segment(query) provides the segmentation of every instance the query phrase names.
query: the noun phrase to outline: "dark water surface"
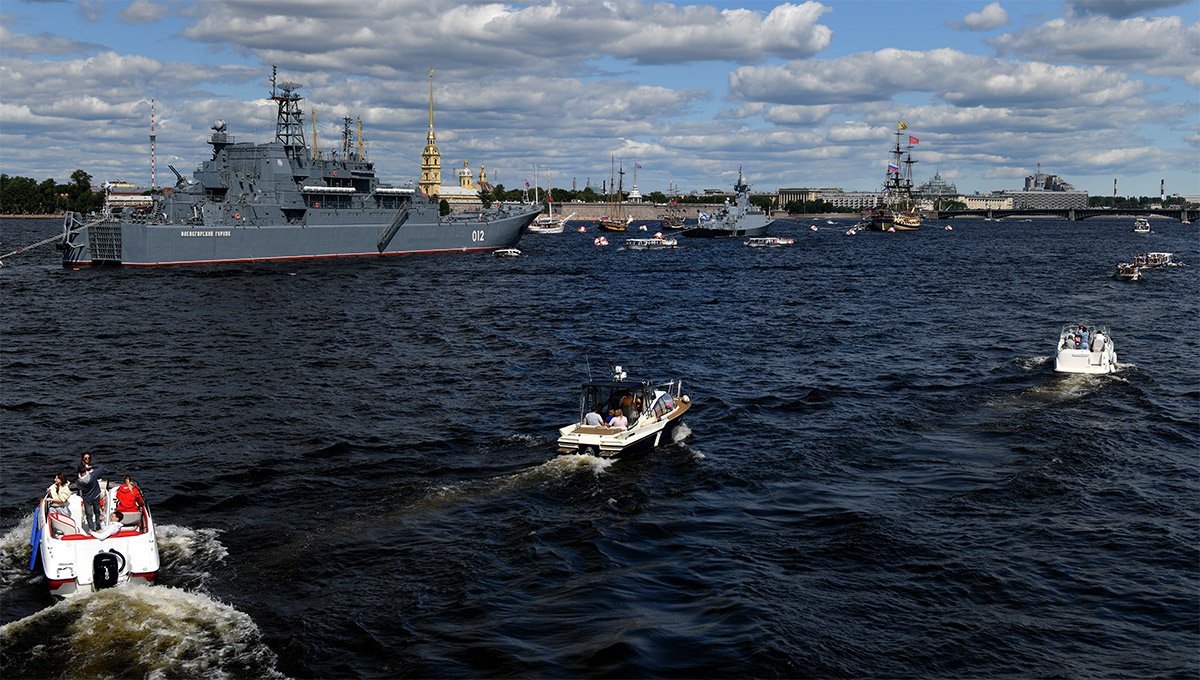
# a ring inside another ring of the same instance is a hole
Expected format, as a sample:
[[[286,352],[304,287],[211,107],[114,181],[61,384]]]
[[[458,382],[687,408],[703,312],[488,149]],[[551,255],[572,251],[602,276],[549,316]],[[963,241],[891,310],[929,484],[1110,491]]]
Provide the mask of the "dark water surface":
[[[774,677],[1196,677],[1200,670],[1200,466],[1200,265],[1154,271],[1134,285],[1111,279],[1115,263],[1152,249],[1200,264],[1198,228],[1156,219],[1152,236],[1134,235],[1131,220],[929,224],[918,233],[843,235],[848,224],[782,223],[772,231],[798,237],[791,249],[747,249],[738,241],[683,240],[675,252],[635,252],[591,246],[592,234],[528,235],[516,260],[474,254],[193,269],[63,271],[48,247],[0,269],[0,676],[435,677],[504,676]],[[84,450],[139,480],[161,526],[162,586],[97,594],[56,605],[26,569],[32,500]],[[633,460],[554,457],[556,428],[573,420],[588,359],[597,374],[609,360],[650,379],[681,377],[694,402],[681,442]],[[1083,319],[1109,324],[1122,369],[1111,377],[1055,375],[1050,357],[1062,324]],[[0,220],[0,251],[53,234],[54,221]]]

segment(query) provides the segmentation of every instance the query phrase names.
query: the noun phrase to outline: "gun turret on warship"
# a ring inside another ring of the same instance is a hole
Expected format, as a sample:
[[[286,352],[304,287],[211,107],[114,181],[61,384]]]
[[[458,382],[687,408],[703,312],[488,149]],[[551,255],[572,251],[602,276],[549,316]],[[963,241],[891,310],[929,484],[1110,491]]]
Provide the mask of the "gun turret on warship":
[[[345,126],[341,152],[314,154],[305,142],[298,84],[274,81],[270,97],[278,106],[275,140],[261,144],[236,142],[220,119],[211,128],[212,155],[187,180],[172,167],[178,181],[173,188],[156,197],[148,210],[109,207],[98,219],[85,225],[76,215],[66,220],[61,243],[64,266],[99,265],[149,266],[230,263],[445,252],[488,251],[515,246],[541,206],[514,206],[442,217],[436,197],[421,195],[411,186],[393,187],[378,181],[374,166],[362,153],[361,134],[355,150],[348,118]]]

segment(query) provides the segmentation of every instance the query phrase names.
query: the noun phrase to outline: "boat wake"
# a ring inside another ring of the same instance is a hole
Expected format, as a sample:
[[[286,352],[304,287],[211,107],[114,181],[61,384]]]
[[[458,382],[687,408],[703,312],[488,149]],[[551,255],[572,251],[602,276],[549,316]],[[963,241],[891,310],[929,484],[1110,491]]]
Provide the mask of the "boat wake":
[[[286,677],[276,670],[277,656],[264,643],[260,631],[249,615],[202,595],[172,587],[132,587],[103,590],[67,600],[0,627],[0,657],[4,677],[44,677],[85,675],[92,677]]]
[[[197,530],[171,525],[158,525],[157,535],[162,568],[160,585],[114,588],[72,597],[0,627],[0,677],[47,677],[85,675],[92,677],[285,677],[276,670],[277,657],[263,642],[262,635],[250,616],[201,592],[213,568],[225,559],[227,552],[214,528]],[[0,593],[41,580],[39,575],[29,571],[31,514],[0,537]]]
[[[508,493],[517,490],[559,483],[583,472],[589,472],[598,476],[613,464],[616,460],[589,455],[574,454],[556,456],[543,463],[511,474],[489,479],[438,487],[435,497],[440,501],[452,500],[458,498],[468,498],[475,499],[483,496]]]

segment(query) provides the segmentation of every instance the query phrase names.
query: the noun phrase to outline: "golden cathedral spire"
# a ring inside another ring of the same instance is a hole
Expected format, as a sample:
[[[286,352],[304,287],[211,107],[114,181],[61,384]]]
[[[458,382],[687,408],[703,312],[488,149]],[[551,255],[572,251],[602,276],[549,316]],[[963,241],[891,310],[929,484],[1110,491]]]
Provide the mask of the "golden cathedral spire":
[[[422,155],[421,178],[418,184],[423,194],[430,196],[438,195],[441,184],[440,160],[440,152],[436,144],[436,137],[434,129],[433,104],[433,80],[434,70],[430,69],[429,73],[430,83],[429,106],[429,129],[427,135],[427,144]]]

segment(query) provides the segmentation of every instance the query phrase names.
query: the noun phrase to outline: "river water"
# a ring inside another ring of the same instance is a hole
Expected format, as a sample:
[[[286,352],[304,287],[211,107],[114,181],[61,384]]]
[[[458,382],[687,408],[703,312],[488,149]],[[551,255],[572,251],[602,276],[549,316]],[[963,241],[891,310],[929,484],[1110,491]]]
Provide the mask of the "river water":
[[[1151,249],[1199,266],[1197,227],[1156,219],[1152,236],[1131,234],[1132,220],[928,223],[919,233],[847,235],[839,222],[779,222],[772,232],[798,238],[790,249],[747,249],[739,241],[682,240],[678,250],[652,253],[593,247],[589,234],[526,235],[519,259],[476,254],[229,267],[65,271],[50,248],[14,258],[0,272],[0,473],[0,673],[4,678],[102,676],[213,677],[962,677],[1196,677],[1200,644],[1200,456],[1200,266],[1150,271],[1139,284],[1111,279],[1115,263]],[[28,569],[30,510],[56,470],[71,468],[82,451],[139,481],[160,526],[161,585],[111,591],[56,604]],[[578,384],[611,362],[648,379],[682,378],[693,403],[679,442],[636,459],[555,457],[555,429],[576,417]],[[1114,376],[1056,375],[1050,358],[1062,324],[1081,320],[1108,324],[1122,367]],[[2,220],[0,252],[52,235],[55,221]]]

